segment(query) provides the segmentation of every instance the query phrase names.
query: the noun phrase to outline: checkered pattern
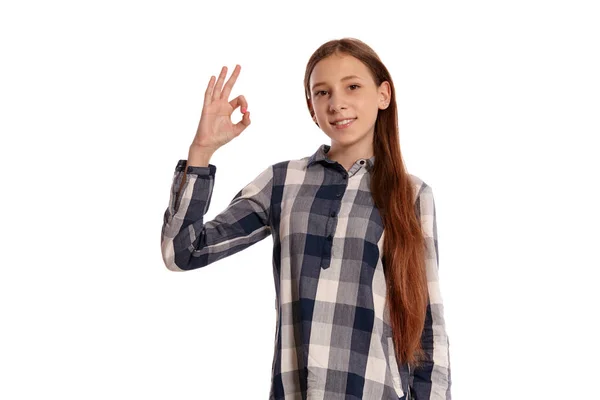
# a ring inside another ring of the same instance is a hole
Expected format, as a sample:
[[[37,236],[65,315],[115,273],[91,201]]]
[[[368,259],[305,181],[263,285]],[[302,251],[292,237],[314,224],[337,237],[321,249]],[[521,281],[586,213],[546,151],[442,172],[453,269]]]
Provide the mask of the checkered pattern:
[[[272,262],[276,294],[276,326],[270,400],[291,399],[307,400],[364,399],[451,400],[451,382],[448,338],[445,328],[442,299],[438,279],[438,250],[435,205],[431,187],[414,175],[409,175],[416,190],[415,209],[422,222],[428,249],[426,264],[430,299],[422,339],[423,346],[431,360],[417,370],[398,364],[394,353],[382,261],[384,233],[382,220],[370,194],[370,174],[375,158],[357,160],[348,171],[326,155],[331,146],[321,145],[312,156],[296,160],[282,161],[267,168],[235,195],[230,204],[211,221],[202,219],[209,208],[217,167],[187,167],[187,178],[181,196],[177,197],[187,160],[179,160],[174,174],[169,205],[164,215],[161,242],[163,260],[167,268],[174,271],[194,270],[236,253],[271,235],[274,245]]]

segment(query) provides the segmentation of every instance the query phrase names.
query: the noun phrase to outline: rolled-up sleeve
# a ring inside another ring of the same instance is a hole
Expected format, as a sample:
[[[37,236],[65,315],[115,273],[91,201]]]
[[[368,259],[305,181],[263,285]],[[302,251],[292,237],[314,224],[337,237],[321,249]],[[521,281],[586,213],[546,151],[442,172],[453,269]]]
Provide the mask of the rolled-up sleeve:
[[[237,193],[226,208],[210,221],[205,221],[204,217],[209,208],[215,180],[216,166],[210,163],[207,167],[190,166],[186,168],[186,160],[179,160],[175,169],[168,206],[164,214],[161,236],[161,248],[163,260],[168,269],[174,271],[184,271],[200,268],[238,252],[265,238],[271,234],[270,221],[270,208],[273,179],[272,165],[265,169],[255,178]],[[181,184],[184,174],[188,174],[182,188]]]

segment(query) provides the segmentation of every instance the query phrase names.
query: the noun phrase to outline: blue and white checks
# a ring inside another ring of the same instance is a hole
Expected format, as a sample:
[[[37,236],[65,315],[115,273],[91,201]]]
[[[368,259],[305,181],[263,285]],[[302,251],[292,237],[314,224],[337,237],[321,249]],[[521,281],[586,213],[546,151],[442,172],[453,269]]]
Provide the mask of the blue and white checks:
[[[186,160],[179,160],[174,173],[169,205],[164,215],[161,242],[163,260],[169,270],[180,271],[197,269],[234,254],[269,236],[274,240],[272,264],[275,284],[277,322],[269,400],[298,399],[324,400],[343,399],[377,399],[450,400],[451,381],[448,337],[446,333],[438,273],[438,250],[435,205],[431,187],[414,175],[410,175],[415,191],[415,208],[421,220],[428,248],[426,264],[430,300],[421,343],[431,360],[416,370],[398,364],[394,353],[382,261],[384,232],[382,219],[373,202],[370,190],[370,173],[376,157],[358,160],[348,171],[340,164],[326,157],[331,146],[321,145],[311,157],[284,161],[269,166],[237,193],[228,206],[211,221],[203,221],[209,207],[216,174],[215,165],[204,167],[186,166]],[[177,196],[184,172],[187,176],[181,195]]]

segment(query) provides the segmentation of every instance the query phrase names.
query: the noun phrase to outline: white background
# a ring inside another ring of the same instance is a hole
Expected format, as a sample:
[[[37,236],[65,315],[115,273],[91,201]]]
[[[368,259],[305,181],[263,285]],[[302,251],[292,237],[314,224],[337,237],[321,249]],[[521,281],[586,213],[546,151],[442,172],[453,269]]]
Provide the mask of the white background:
[[[329,138],[311,121],[304,99],[303,74],[311,53],[324,42],[348,36],[362,39],[377,52],[391,72],[396,87],[402,151],[408,169],[434,189],[438,219],[441,287],[451,348],[453,399],[599,399],[597,383],[599,352],[598,307],[598,148],[600,100],[599,13],[593,1],[393,2],[374,1],[314,2],[114,2],[3,2],[0,8],[0,111],[2,194],[2,254],[0,284],[0,399],[268,399],[275,327],[275,296],[271,260],[272,238],[205,268],[181,273],[167,271],[160,256],[160,232],[175,166],[186,154],[198,124],[206,84],[223,66],[243,68],[230,98],[243,94],[249,102],[252,124],[242,135],[215,153],[210,162],[218,167],[208,220],[224,209],[236,193],[269,164],[310,155]],[[238,108],[232,117],[235,123],[242,117]]]

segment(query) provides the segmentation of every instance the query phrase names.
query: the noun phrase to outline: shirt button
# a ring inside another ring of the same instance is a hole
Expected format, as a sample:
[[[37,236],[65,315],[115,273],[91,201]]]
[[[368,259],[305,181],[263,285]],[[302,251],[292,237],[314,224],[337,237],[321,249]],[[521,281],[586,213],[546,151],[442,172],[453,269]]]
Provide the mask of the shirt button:
[[[337,193],[336,196],[336,197],[340,197],[341,195],[341,193]]]
[[[336,212],[334,210],[331,214],[331,217],[335,217],[336,216]]]
[[[347,178],[347,176],[345,175],[343,175],[343,180],[346,180]]]
[[[360,164],[362,165],[366,162],[364,160],[360,160]]]

